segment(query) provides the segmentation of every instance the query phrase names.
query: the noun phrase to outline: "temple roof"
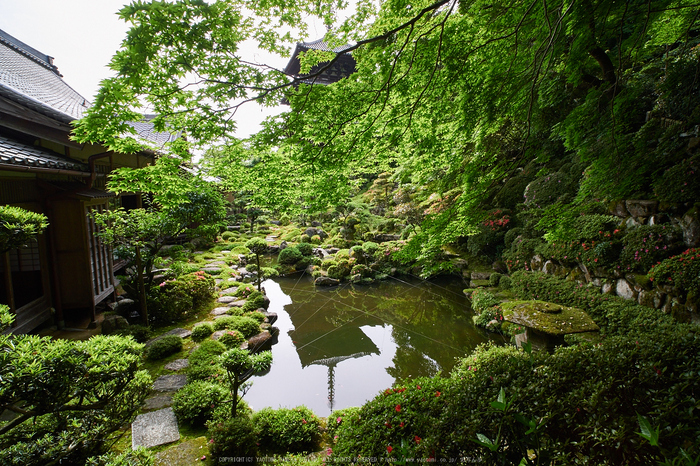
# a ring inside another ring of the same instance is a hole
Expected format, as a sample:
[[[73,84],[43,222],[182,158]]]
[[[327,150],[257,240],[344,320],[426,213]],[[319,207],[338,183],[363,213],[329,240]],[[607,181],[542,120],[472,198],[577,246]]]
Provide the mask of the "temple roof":
[[[321,39],[315,41],[298,43],[293,54],[284,70],[285,74],[297,78],[302,78],[307,75],[300,74],[300,65],[299,54],[311,50],[330,51],[340,55],[335,63],[318,77],[308,80],[309,83],[331,84],[340,80],[350,75],[354,72],[356,63],[350,52],[345,52],[352,46],[346,45],[332,48],[325,42]],[[325,64],[324,63],[312,67],[310,75],[316,72]]]

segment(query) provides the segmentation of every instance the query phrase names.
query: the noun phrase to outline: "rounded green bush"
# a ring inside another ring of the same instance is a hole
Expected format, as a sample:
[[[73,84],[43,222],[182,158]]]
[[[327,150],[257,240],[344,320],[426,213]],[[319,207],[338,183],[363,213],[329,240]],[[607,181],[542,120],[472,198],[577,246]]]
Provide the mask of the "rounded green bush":
[[[200,342],[209,337],[214,331],[211,323],[203,322],[203,323],[196,324],[192,330],[191,339],[196,342]]]
[[[500,303],[500,301],[491,293],[483,289],[477,289],[472,293],[471,300],[472,309],[475,313],[480,314],[485,310]]]
[[[300,237],[300,243],[310,243],[311,239],[311,237],[310,236],[306,234],[302,234]]]
[[[200,380],[189,383],[175,393],[172,399],[172,408],[179,422],[195,426],[204,426],[206,421],[210,420],[216,406],[224,402],[231,395],[223,385],[215,383]]]
[[[502,274],[497,272],[494,272],[490,275],[489,280],[489,286],[492,287],[498,286],[501,279],[503,275]]]
[[[112,335],[131,336],[135,340],[140,343],[144,343],[148,341],[152,336],[152,332],[150,328],[142,325],[131,325],[128,327],[123,329],[119,329],[113,332],[112,331]]]
[[[499,281],[499,287],[504,290],[506,290],[511,289],[512,283],[511,277],[503,275]]]
[[[217,374],[223,375],[223,369],[217,364],[217,357],[225,352],[227,348],[220,342],[209,339],[202,342],[189,356],[189,366],[187,369],[187,376],[188,382],[199,380],[215,379]]]
[[[311,256],[313,253],[313,247],[311,244],[307,243],[301,243],[295,246],[300,253],[304,256]]]
[[[231,231],[226,231],[222,233],[221,238],[224,240],[228,241],[232,238],[236,237],[236,234]]]
[[[290,246],[282,250],[281,250],[278,256],[278,263],[288,265],[292,265],[302,259],[303,255],[297,247],[293,246]]]
[[[254,457],[257,453],[257,446],[258,440],[254,428],[252,420],[246,415],[242,415],[231,419],[219,420],[214,420],[207,423],[208,435],[210,439],[209,450],[213,457]]]
[[[232,330],[238,330],[246,339],[260,332],[260,324],[255,320],[249,317],[243,316],[224,316],[217,319],[214,323],[214,330],[221,330],[227,329]]]
[[[255,413],[253,417],[253,421],[261,448],[266,452],[283,454],[288,452],[292,453],[313,451],[320,439],[320,424],[318,419],[311,410],[302,405],[293,409],[281,408],[276,410],[271,408],[265,408]]]
[[[264,307],[265,300],[263,295],[259,291],[254,291],[247,299],[245,303],[242,308],[242,311],[245,313],[254,311],[260,308]]]
[[[217,340],[229,348],[233,348],[238,347],[246,340],[243,336],[239,331],[235,330],[228,330]]]
[[[159,360],[181,351],[183,347],[182,338],[176,335],[166,335],[152,343],[144,349],[144,357],[149,360]]]
[[[263,323],[265,319],[265,315],[261,312],[257,310],[245,315],[255,320],[261,324]]]

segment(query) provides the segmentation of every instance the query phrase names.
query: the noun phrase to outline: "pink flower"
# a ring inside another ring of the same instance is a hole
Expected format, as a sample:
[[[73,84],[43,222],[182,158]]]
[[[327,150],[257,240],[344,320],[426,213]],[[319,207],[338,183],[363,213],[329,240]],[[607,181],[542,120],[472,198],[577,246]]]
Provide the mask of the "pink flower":
[[[342,421],[342,417],[338,417],[336,420],[337,423],[341,423]]]

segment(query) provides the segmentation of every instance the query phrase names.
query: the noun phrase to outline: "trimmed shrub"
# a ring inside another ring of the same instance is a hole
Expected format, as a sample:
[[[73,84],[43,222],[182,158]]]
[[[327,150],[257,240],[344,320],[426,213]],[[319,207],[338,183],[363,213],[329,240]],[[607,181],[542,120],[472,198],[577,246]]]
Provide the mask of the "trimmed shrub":
[[[492,293],[484,289],[479,289],[475,290],[472,294],[471,299],[471,303],[472,309],[475,313],[479,314],[485,310],[499,304],[500,302]]]
[[[311,244],[307,243],[301,243],[295,246],[300,253],[304,256],[309,256],[313,255],[313,247]]]
[[[215,330],[222,330],[226,329],[239,331],[246,339],[260,332],[260,324],[255,320],[249,317],[243,316],[223,316],[214,321],[214,325],[213,326]]]
[[[256,436],[252,420],[246,415],[242,415],[231,419],[219,420],[214,420],[207,423],[208,435],[210,439],[209,450],[213,457],[255,457],[257,453],[257,446],[258,440]]]
[[[700,425],[695,421],[696,375],[699,368],[700,336],[679,325],[673,330],[649,333],[642,342],[638,336],[611,337],[596,345],[586,344],[560,349],[553,356],[544,351],[526,354],[513,347],[482,346],[459,363],[450,378],[418,379],[407,386],[390,389],[364,405],[358,413],[345,417],[336,431],[338,438],[331,455],[339,457],[406,457],[443,459],[465,457],[477,458],[485,464],[519,464],[524,456],[536,455],[539,461],[549,464],[552,458],[562,464],[620,465],[625,464],[658,464],[662,459],[659,449],[640,439],[638,414],[657,427],[665,449],[675,455],[684,447],[695,458],[700,438]],[[476,443],[477,434],[493,441],[500,433],[500,441],[494,452]],[[493,404],[497,400],[507,402],[507,413],[500,411]],[[673,400],[673,409],[669,409],[669,400]]]
[[[182,338],[176,335],[166,335],[166,336],[159,338],[144,349],[144,358],[150,360],[158,360],[163,359],[182,350],[183,346]]]
[[[243,336],[240,331],[234,330],[228,330],[217,340],[229,348],[236,348],[240,346],[245,340]]]
[[[309,235],[305,234],[302,234],[299,239],[299,242],[302,243],[310,243],[311,239]]]
[[[672,285],[680,290],[687,291],[696,290],[700,289],[700,248],[687,249],[682,253],[664,260],[660,263],[653,266],[649,275],[650,280],[659,286],[668,284]]]
[[[234,296],[241,298],[246,298],[256,291],[254,286],[253,286],[249,284],[245,284],[241,283],[238,287],[238,288],[234,294]]]
[[[147,298],[150,316],[156,323],[163,324],[179,321],[184,319],[211,301],[215,295],[215,281],[211,276],[201,271],[183,275],[174,280],[167,280],[157,287],[152,287]]]
[[[262,312],[258,311],[254,311],[245,315],[255,320],[261,324],[263,323],[266,317],[265,316]]]
[[[265,300],[263,294],[255,290],[247,299],[242,308],[243,313],[246,313],[254,311],[260,308],[264,307]]]
[[[221,238],[226,241],[228,241],[232,238],[238,237],[237,236],[234,232],[230,231],[226,231],[222,233]]]
[[[187,375],[188,383],[198,380],[217,379],[216,374],[223,375],[223,369],[217,363],[217,357],[226,351],[226,346],[219,342],[220,341],[209,340],[205,340],[189,355],[189,366],[187,369]]]
[[[187,384],[173,395],[172,402],[172,407],[175,414],[180,422],[194,426],[203,426],[211,418],[216,406],[224,402],[231,395],[226,388],[220,384],[200,380]]]
[[[203,323],[196,324],[192,330],[191,339],[196,342],[200,342],[209,337],[214,331],[211,323],[203,322]]]
[[[293,409],[282,408],[275,410],[271,408],[265,408],[255,413],[253,417],[253,421],[260,445],[263,450],[272,453],[283,454],[289,452],[306,452],[313,451],[320,439],[320,424],[318,419],[311,410],[302,405]]]
[[[303,255],[296,246],[290,246],[282,250],[281,250],[278,256],[278,263],[286,265],[293,265],[297,262],[302,259]]]
[[[148,341],[152,336],[152,332],[150,328],[145,326],[136,324],[123,329],[119,329],[113,332],[112,331],[112,335],[131,336],[135,340],[140,343],[144,343]]]
[[[497,272],[494,272],[490,275],[489,280],[489,285],[490,287],[494,287],[498,286],[500,281],[503,276],[502,274]]]

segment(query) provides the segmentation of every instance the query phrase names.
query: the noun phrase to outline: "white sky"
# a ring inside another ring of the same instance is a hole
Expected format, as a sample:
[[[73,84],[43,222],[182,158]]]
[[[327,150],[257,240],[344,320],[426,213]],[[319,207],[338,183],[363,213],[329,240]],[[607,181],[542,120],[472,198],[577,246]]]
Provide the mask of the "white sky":
[[[0,29],[41,52],[53,57],[56,65],[67,83],[89,101],[93,101],[101,80],[113,75],[107,66],[126,34],[127,24],[118,18],[117,13],[121,6],[130,2],[123,0],[0,0]],[[259,123],[268,115],[279,113],[282,109],[263,108],[251,102],[239,110],[236,115],[238,126],[237,137],[244,138],[259,130]],[[254,56],[255,60],[279,67],[285,67],[286,58],[271,64],[268,57]],[[309,40],[320,38],[325,33],[325,29],[311,26]]]

